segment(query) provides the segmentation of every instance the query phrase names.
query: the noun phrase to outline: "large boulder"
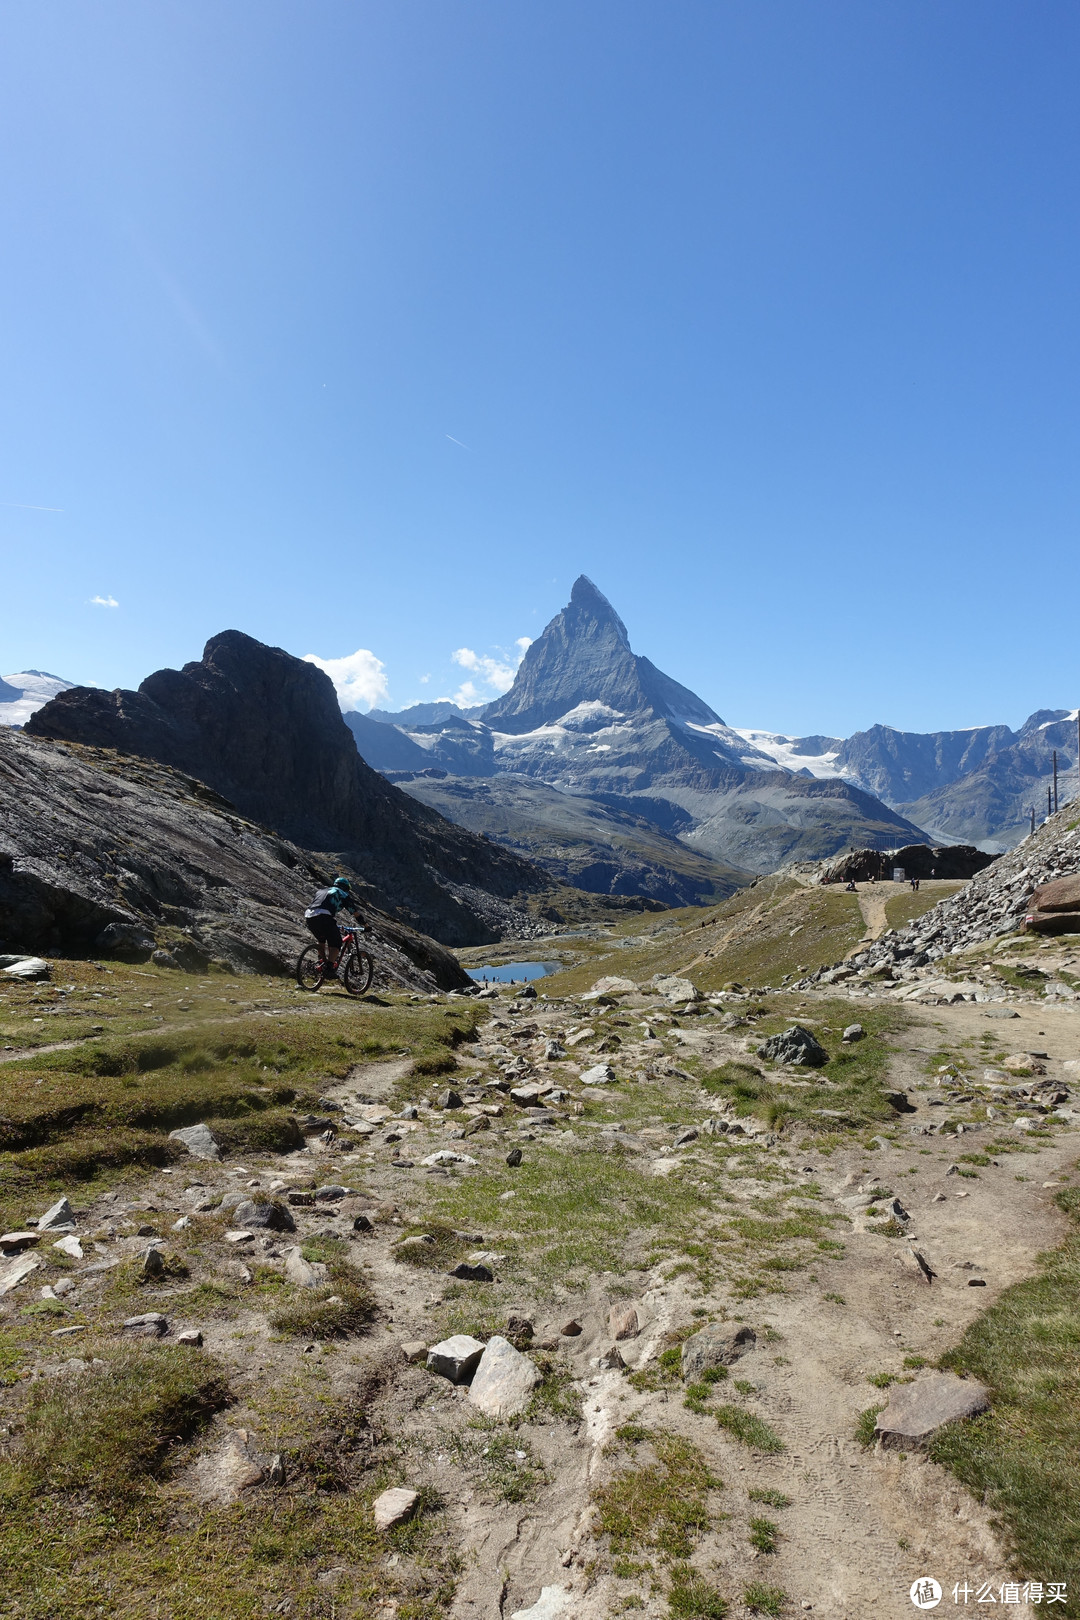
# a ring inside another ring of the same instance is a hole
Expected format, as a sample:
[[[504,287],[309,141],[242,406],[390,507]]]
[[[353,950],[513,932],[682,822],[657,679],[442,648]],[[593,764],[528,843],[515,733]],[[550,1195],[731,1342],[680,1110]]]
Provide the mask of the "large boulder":
[[[1037,886],[1028,904],[1024,925],[1028,931],[1046,934],[1059,934],[1080,932],[1080,875],[1070,875]]]
[[[532,1360],[520,1352],[503,1336],[493,1335],[484,1349],[470,1387],[469,1400],[488,1418],[499,1420],[518,1415],[524,1410],[535,1387],[540,1383],[542,1375]]]
[[[823,1067],[828,1061],[828,1054],[810,1031],[799,1025],[793,1025],[788,1029],[770,1037],[757,1048],[757,1055],[765,1059],[779,1064]]]
[[[682,1370],[684,1379],[688,1382],[698,1380],[706,1370],[730,1365],[756,1346],[756,1333],[751,1327],[726,1324],[713,1324],[700,1330],[685,1340],[682,1349]]]

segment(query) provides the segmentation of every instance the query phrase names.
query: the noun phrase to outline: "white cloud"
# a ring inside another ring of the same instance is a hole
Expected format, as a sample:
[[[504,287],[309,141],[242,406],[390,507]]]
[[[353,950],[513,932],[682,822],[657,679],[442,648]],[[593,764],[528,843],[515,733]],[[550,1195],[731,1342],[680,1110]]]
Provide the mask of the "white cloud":
[[[329,676],[334,685],[343,711],[369,709],[388,697],[388,685],[383,663],[370,650],[360,649],[354,653],[338,659],[325,659],[313,654],[305,655],[304,661],[312,662]]]
[[[517,655],[503,653],[501,657],[482,656],[466,646],[452,652],[452,661],[477,676],[482,683],[493,690],[496,695],[503,695],[513,683],[519,665],[531,642],[530,637],[519,637],[515,643]],[[469,701],[473,703],[482,701],[474,683],[469,680],[462,689],[463,693],[467,688],[476,694]],[[454,702],[464,702],[464,699],[454,698]]]
[[[106,596],[96,595],[89,600],[89,605],[95,605],[113,609],[118,608],[119,604],[117,600],[110,595]]]

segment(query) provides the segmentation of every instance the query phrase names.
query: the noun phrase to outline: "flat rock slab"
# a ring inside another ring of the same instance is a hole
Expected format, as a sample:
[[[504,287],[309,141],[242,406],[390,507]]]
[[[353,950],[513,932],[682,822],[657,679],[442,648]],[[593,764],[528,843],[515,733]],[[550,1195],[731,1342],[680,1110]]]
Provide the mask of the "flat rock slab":
[[[411,1517],[419,1498],[419,1491],[408,1488],[392,1488],[383,1492],[373,1503],[373,1513],[377,1531],[386,1531],[404,1522]]]
[[[587,1086],[600,1086],[617,1083],[617,1077],[613,1068],[608,1064],[598,1064],[583,1072],[580,1077],[581,1084]]]
[[[427,1356],[427,1369],[457,1384],[468,1382],[478,1366],[485,1348],[483,1343],[469,1335],[457,1334],[431,1347]]]
[[[229,1436],[221,1450],[200,1460],[193,1471],[196,1494],[204,1500],[226,1505],[236,1501],[242,1491],[258,1485],[264,1480],[264,1468],[251,1452],[246,1431],[237,1431]]]
[[[7,1294],[17,1287],[35,1270],[40,1266],[41,1262],[36,1256],[23,1256],[15,1260],[0,1273],[0,1296]]]
[[[509,1620],[554,1620],[568,1612],[571,1594],[562,1586],[547,1586],[542,1588],[540,1596],[536,1603],[528,1608],[514,1611]]]
[[[989,1407],[989,1395],[985,1386],[974,1380],[965,1380],[951,1373],[932,1373],[916,1379],[912,1384],[892,1387],[887,1407],[878,1415],[875,1428],[885,1448],[907,1450],[920,1448],[945,1424],[976,1415]]]
[[[41,958],[35,957],[28,957],[1,970],[11,978],[31,980],[44,980],[50,978],[51,970],[49,962]]]
[[[192,1126],[178,1129],[169,1133],[170,1140],[178,1140],[193,1157],[206,1160],[218,1160],[221,1156],[220,1147],[209,1128],[204,1122]]]
[[[682,1369],[684,1378],[688,1381],[698,1380],[707,1369],[730,1365],[756,1346],[756,1332],[748,1326],[735,1327],[716,1324],[699,1330],[684,1342],[682,1350]]]
[[[126,1334],[137,1337],[159,1338],[168,1332],[168,1319],[161,1313],[152,1312],[139,1315],[125,1320],[122,1325],[122,1331]]]
[[[470,1388],[469,1399],[487,1417],[498,1420],[517,1415],[524,1410],[533,1391],[543,1376],[532,1360],[515,1349],[509,1341],[500,1335],[493,1335],[484,1350]]]
[[[422,1158],[421,1162],[424,1166],[437,1167],[453,1164],[462,1164],[474,1167],[479,1161],[469,1155],[444,1149]]]

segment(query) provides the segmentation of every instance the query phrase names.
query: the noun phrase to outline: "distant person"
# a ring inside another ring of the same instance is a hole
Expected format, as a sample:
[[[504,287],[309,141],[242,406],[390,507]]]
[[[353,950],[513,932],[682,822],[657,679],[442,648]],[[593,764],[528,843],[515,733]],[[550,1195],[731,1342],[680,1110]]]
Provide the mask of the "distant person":
[[[332,977],[336,974],[339,956],[343,941],[336,919],[338,913],[345,908],[355,913],[355,903],[351,897],[351,882],[347,877],[337,876],[330,887],[318,890],[311,905],[305,912],[305,923],[318,942],[319,950],[320,970],[324,976]]]
[[[846,885],[845,892],[857,892],[856,884],[854,880],[849,880]]]

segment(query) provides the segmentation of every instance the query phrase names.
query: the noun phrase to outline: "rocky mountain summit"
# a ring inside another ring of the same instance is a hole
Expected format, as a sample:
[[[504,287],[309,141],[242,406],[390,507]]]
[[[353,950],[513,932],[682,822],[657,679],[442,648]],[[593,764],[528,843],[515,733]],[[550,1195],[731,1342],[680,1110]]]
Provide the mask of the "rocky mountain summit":
[[[155,951],[164,964],[200,973],[213,963],[241,972],[290,972],[301,947],[310,941],[301,919],[313,889],[333,875],[318,858],[240,816],[232,805],[186,775],[144,760],[74,744],[59,744],[0,729],[0,951],[88,951],[143,959]],[[361,897],[381,983],[418,989],[455,988],[468,983],[454,956],[432,941],[375,908],[371,893]]]
[[[550,879],[527,860],[454,824],[399,791],[364,762],[341,715],[331,680],[313,665],[233,630],[210,639],[200,661],[151,674],[136,692],[77,687],[63,691],[30,717],[25,730],[32,737],[79,743],[159,762],[209,787],[243,815],[306,848],[323,851],[363,876],[377,905],[411,927],[453,944],[481,943],[497,937],[513,897],[549,888]]]
[[[774,758],[727,724],[708,704],[633,650],[623,620],[594,584],[583,576],[574,585],[570,601],[528,649],[510,690],[478,714],[458,712],[417,722],[403,717],[354,717],[349,722],[370,765],[393,774],[409,792],[468,823],[465,806],[483,778],[510,776],[542,784],[567,799],[567,826],[580,818],[580,800],[642,818],[662,834],[723,867],[710,896],[723,893],[733,868],[749,874],[770,871],[790,860],[822,858],[850,846],[892,848],[925,838],[918,827],[853,784],[779,766]],[[543,841],[530,830],[528,816],[498,835],[547,865]],[[677,862],[667,867],[656,851],[656,889],[677,882]],[[598,864],[596,883],[627,882],[625,867],[614,873]],[[544,822],[553,826],[554,801],[546,796]]]

